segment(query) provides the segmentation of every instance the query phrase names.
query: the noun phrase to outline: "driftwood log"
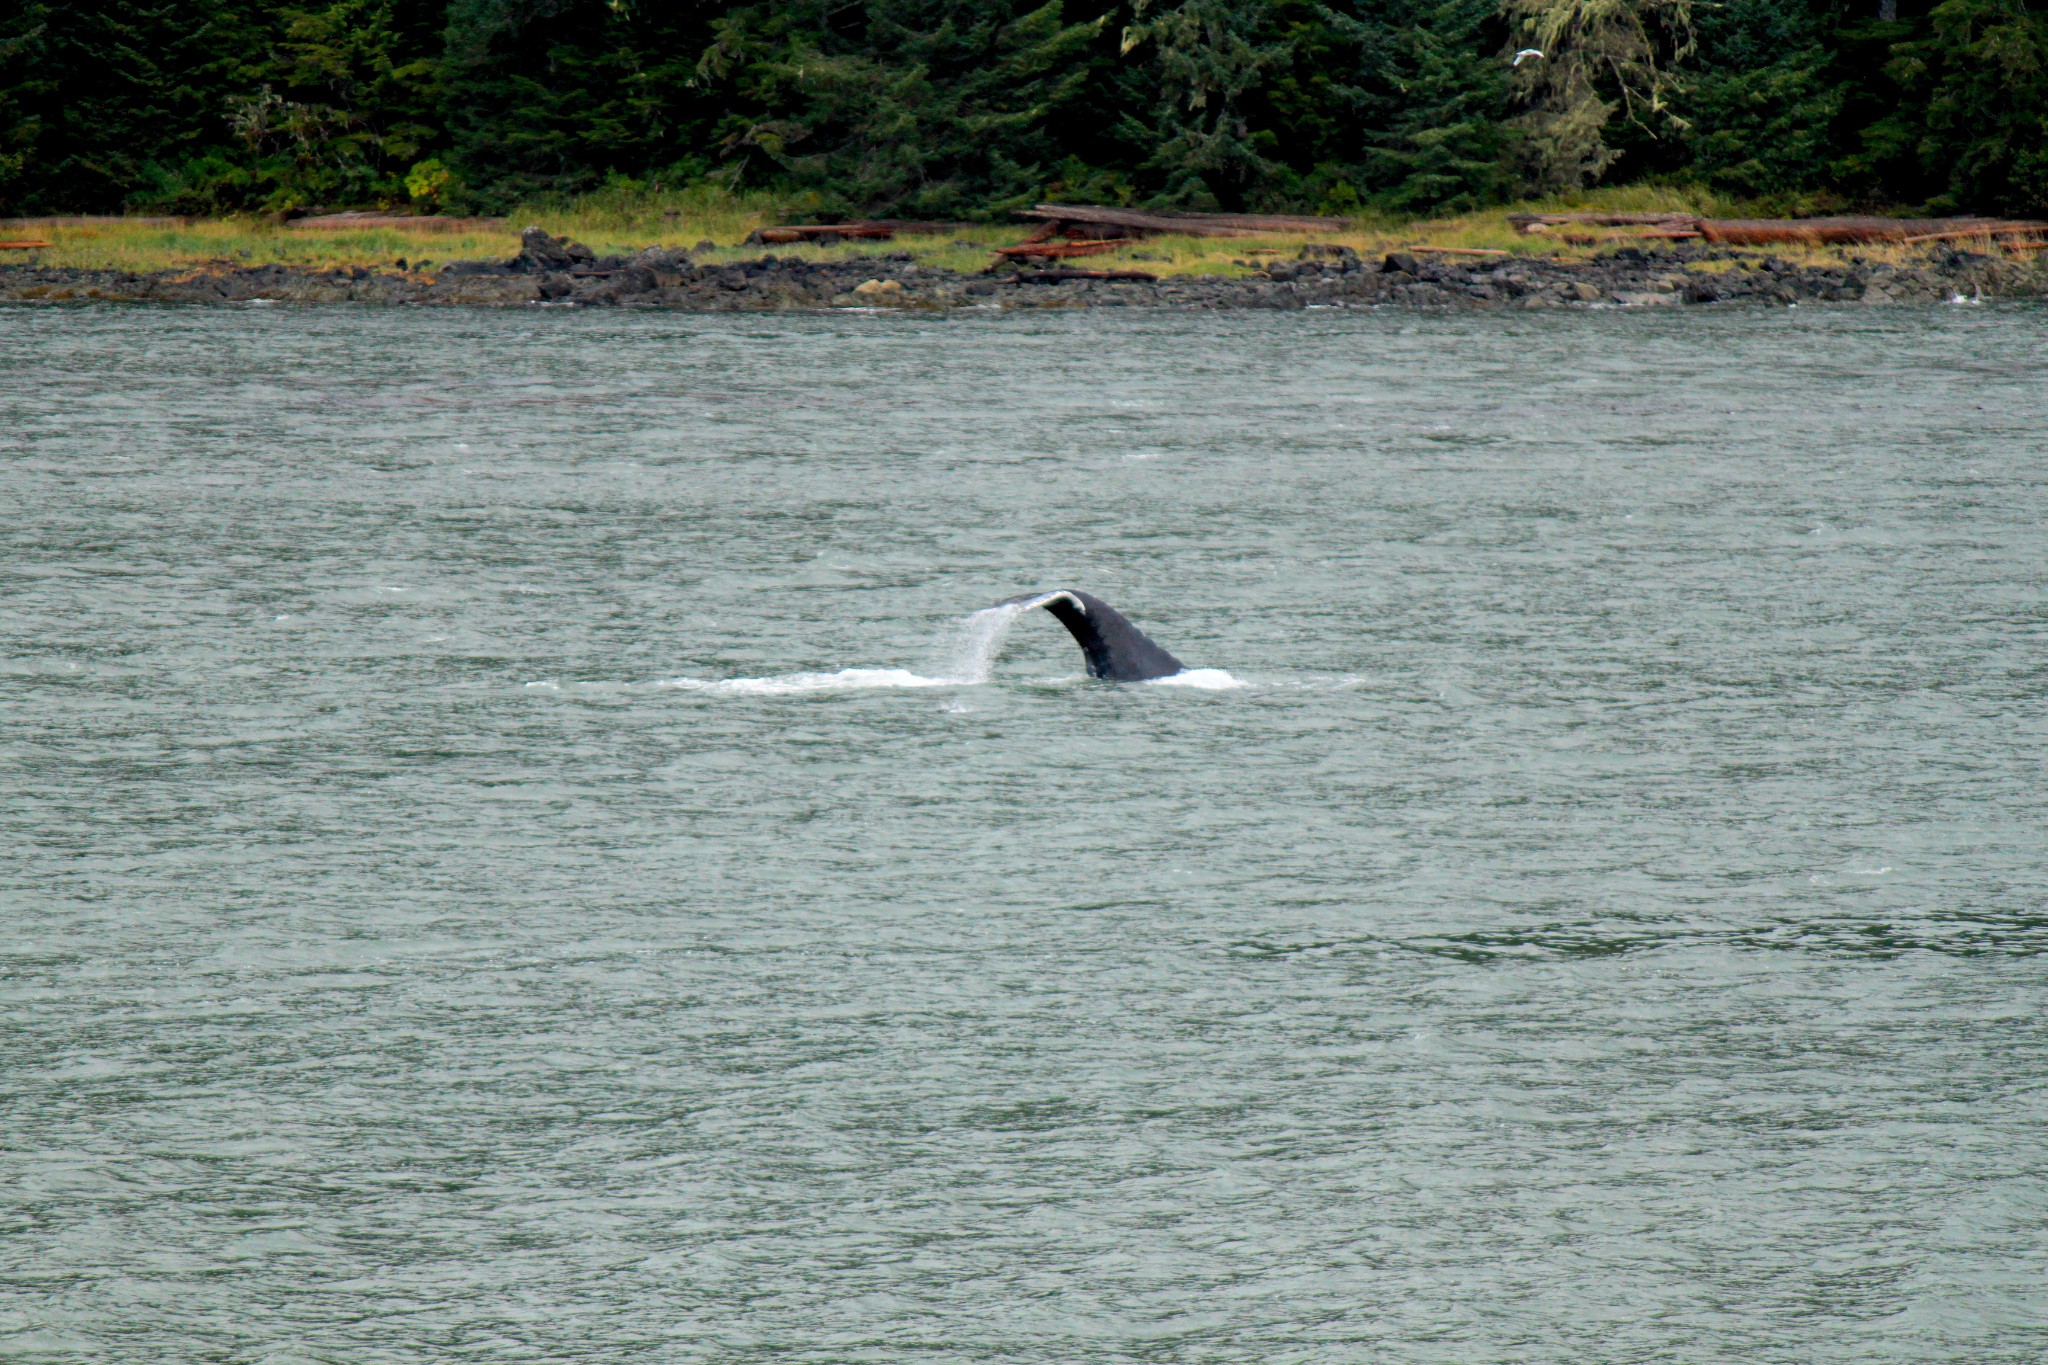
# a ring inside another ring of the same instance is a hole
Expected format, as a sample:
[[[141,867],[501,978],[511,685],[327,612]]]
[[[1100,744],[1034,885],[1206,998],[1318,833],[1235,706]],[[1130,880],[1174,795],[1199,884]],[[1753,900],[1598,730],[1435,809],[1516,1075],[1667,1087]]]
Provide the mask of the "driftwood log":
[[[1922,234],[1901,239],[1904,243],[1914,243],[1963,240],[1984,237],[1998,238],[2021,234],[2036,236],[2048,232],[2048,224],[2011,223],[1984,228]],[[2013,246],[2019,243],[2006,243]]]
[[[2048,223],[2013,220],[1966,218],[1932,219],[1904,219],[1858,216],[1783,220],[1699,219],[1698,228],[1708,242],[1747,245],[1782,243],[1843,244],[1888,242],[1907,243],[1947,240],[2014,232],[2048,232]]]
[[[886,240],[898,235],[937,235],[962,231],[974,226],[966,223],[901,220],[861,220],[849,223],[769,226],[756,229],[746,240],[745,245],[784,244],[816,240],[820,238]]]
[[[363,211],[352,211],[295,218],[284,224],[287,229],[296,231],[345,230],[377,230],[394,229],[417,232],[444,233],[494,232],[506,230],[506,220],[502,218],[450,217],[393,214]]]
[[[139,227],[183,227],[189,225],[191,219],[182,216],[56,215],[52,216],[0,218],[0,231],[40,230],[57,227],[116,226]]]
[[[1217,237],[1235,237],[1287,233],[1315,233],[1342,230],[1346,225],[1343,219],[1305,216],[1159,213],[1103,206],[1040,204],[1019,214],[1052,226],[1054,234],[1103,238],[1166,234]]]
[[[1029,242],[1018,245],[993,248],[997,256],[1008,259],[1033,258],[1058,259],[1099,254],[1116,250],[1126,244],[1121,240],[1088,240],[1065,242]]]
[[[1605,227],[1639,229],[1603,237],[1566,232],[1566,239],[1581,244],[1632,237],[1668,240],[1699,240],[1732,245],[1898,243],[1909,244],[1996,235],[2048,233],[2048,223],[2020,220],[1970,218],[1904,219],[1869,216],[1846,216],[1799,219],[1719,219],[1687,214],[1578,212],[1510,215],[1508,221],[1522,234],[1546,233],[1561,228]]]
[[[1644,227],[1674,230],[1696,230],[1698,215],[1668,212],[1574,212],[1539,214],[1514,214],[1508,216],[1508,222],[1522,234],[1538,234],[1562,226]]]
[[[812,225],[788,225],[757,228],[745,241],[743,245],[788,244],[828,239],[835,241],[846,239],[887,240],[894,237],[896,229],[893,225],[869,222]]]

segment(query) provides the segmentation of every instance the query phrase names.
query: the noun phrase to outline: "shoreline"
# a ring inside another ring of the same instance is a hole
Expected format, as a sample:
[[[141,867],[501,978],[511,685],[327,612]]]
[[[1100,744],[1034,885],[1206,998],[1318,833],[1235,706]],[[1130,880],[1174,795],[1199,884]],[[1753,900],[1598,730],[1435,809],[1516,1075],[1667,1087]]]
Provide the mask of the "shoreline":
[[[907,250],[820,260],[766,252],[754,260],[699,262],[686,251],[657,247],[603,258],[535,228],[526,230],[519,254],[504,262],[456,261],[433,273],[350,266],[316,270],[281,265],[239,266],[219,261],[145,272],[19,264],[0,265],[0,302],[282,303],[492,307],[537,306],[627,307],[699,312],[871,309],[1106,307],[1215,310],[1393,306],[1423,309],[1692,306],[1731,303],[1936,303],[1953,299],[2048,298],[2048,261],[2020,262],[1963,250],[1938,250],[1916,265],[1845,256],[1840,262],[1796,263],[1762,250],[1698,245],[1627,246],[1587,259],[1454,256],[1394,251],[1375,261],[1345,246],[1305,244],[1294,259],[1241,264],[1249,273],[1092,278],[1086,270],[1024,269],[971,273],[920,263]]]

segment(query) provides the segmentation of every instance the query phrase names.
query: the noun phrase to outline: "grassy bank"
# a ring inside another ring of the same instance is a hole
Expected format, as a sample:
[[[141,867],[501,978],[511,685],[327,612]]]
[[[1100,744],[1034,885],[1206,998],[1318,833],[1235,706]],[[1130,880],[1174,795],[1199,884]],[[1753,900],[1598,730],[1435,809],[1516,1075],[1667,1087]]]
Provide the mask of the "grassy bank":
[[[0,229],[0,237],[32,237],[52,243],[42,250],[0,252],[0,260],[60,267],[147,272],[191,268],[277,264],[312,270],[346,267],[432,269],[453,260],[506,258],[517,250],[519,228],[533,223],[606,254],[657,245],[690,249],[697,259],[711,261],[757,257],[765,249],[740,245],[755,228],[791,220],[791,208],[764,196],[729,196],[693,191],[669,196],[599,194],[561,203],[528,205],[507,216],[503,230],[448,232],[429,227],[297,230],[253,219],[223,219],[174,224],[117,221]],[[1509,213],[1593,208],[1614,211],[1680,211],[1742,217],[1745,205],[1700,192],[1631,186],[1438,219],[1355,219],[1316,240],[1348,245],[1369,258],[1394,250],[1432,246],[1571,260],[1611,249],[1614,243],[1572,244],[1553,236],[1519,236],[1506,220]],[[1073,263],[1084,268],[1143,269],[1159,275],[1244,274],[1266,259],[1292,257],[1306,238],[1278,233],[1270,238],[1155,237]],[[798,245],[765,248],[779,256],[823,260],[907,250],[921,263],[969,273],[989,266],[995,246],[1021,242],[1030,224],[971,225],[942,235],[906,235],[888,243],[862,242],[830,247]],[[1812,248],[1782,245],[1771,252],[1802,264],[1838,260],[1849,254],[1894,262],[1925,257],[1926,247]]]

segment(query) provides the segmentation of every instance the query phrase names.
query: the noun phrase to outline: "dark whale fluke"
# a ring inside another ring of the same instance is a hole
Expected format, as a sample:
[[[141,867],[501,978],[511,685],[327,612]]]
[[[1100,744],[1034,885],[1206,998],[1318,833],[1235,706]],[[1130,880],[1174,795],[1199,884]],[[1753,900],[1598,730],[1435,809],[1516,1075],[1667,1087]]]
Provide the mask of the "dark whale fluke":
[[[1183,672],[1185,665],[1142,633],[1126,617],[1096,597],[1077,590],[1065,589],[1021,595],[998,602],[996,606],[1018,605],[1025,609],[1043,606],[1067,628],[1081,646],[1091,676],[1110,681],[1141,681],[1167,677]]]

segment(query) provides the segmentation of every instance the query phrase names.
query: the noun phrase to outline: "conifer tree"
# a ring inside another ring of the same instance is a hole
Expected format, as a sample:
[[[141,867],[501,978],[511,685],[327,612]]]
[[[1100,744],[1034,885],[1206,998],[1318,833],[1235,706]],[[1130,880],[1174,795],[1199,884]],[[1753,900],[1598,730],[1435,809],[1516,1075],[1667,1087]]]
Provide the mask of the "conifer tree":
[[[1101,24],[1065,22],[1059,0],[1031,6],[998,0],[873,0],[842,6],[808,3],[746,6],[721,20],[699,68],[727,109],[716,140],[729,174],[809,192],[821,210],[943,218],[994,212],[1037,196],[1061,150],[1047,129],[1083,86],[1087,50]]]
[[[0,18],[0,202],[14,211],[116,211],[174,168],[225,150],[231,142],[226,119],[228,99],[248,87],[250,72],[263,53],[261,29],[228,0],[28,0]]]

